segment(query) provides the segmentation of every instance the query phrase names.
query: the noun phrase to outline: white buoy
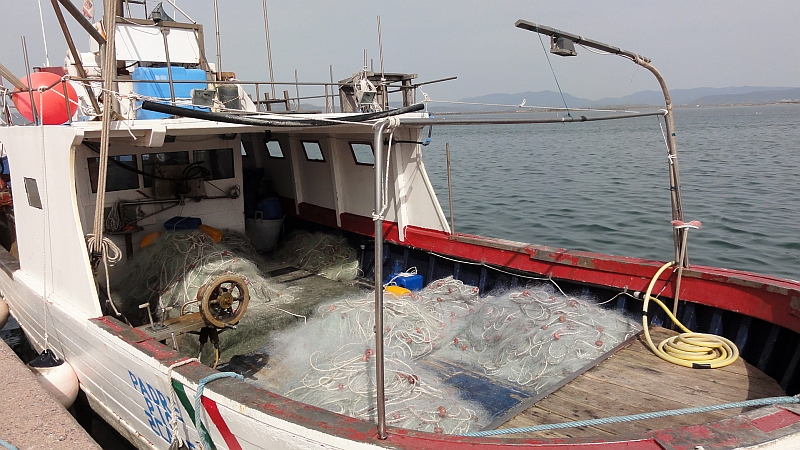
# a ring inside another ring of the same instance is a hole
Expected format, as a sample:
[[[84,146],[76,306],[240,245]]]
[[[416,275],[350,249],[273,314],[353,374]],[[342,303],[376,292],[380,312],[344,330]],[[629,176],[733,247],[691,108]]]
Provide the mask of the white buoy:
[[[9,309],[7,304],[4,300],[0,299],[0,329],[2,329],[5,325],[6,324],[9,317]]]
[[[50,350],[46,350],[42,354],[33,360],[28,364],[29,368],[34,372],[38,381],[44,386],[45,390],[53,396],[64,408],[69,408],[74,402],[77,396],[79,388],[79,381],[75,372],[69,363],[57,358]]]

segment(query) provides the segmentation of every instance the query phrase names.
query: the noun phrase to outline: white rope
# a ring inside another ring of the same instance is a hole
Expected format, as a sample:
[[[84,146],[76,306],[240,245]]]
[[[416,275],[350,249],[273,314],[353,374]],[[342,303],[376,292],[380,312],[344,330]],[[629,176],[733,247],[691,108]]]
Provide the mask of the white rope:
[[[388,190],[390,167],[393,138],[394,131],[401,123],[399,118],[395,116],[387,118],[386,129],[390,130],[389,143],[387,150],[385,173],[384,181],[382,189],[382,209],[372,215],[373,221],[381,220],[385,220],[385,214],[388,208]],[[382,122],[378,122],[373,125],[373,128],[377,129]]]
[[[167,376],[167,384],[166,389],[170,394],[170,399],[175,410],[178,410],[178,405],[179,403],[174,389],[172,386],[172,373],[175,368],[191,363],[196,362],[202,364],[197,358],[190,358],[174,363],[168,367]],[[184,447],[184,440],[180,437],[178,424],[179,420],[178,414],[175,414],[175,411],[171,411],[171,419],[169,423],[172,433],[173,439],[177,440],[179,444],[178,448]]]

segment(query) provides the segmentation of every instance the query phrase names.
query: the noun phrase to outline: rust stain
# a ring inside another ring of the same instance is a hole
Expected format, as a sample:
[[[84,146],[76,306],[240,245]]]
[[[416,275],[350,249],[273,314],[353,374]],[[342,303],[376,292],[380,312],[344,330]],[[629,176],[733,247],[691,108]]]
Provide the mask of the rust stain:
[[[790,307],[790,314],[800,317],[800,297],[792,295],[789,305]]]

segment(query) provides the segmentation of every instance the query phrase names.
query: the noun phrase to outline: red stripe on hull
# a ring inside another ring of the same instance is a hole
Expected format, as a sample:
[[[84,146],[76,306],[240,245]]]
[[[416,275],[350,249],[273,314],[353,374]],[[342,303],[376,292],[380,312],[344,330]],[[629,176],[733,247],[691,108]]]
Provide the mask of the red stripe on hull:
[[[216,427],[222,436],[228,448],[232,450],[243,450],[237,439],[230,430],[227,424],[220,414],[217,404],[212,400],[203,396],[201,399],[203,405],[209,417]]]

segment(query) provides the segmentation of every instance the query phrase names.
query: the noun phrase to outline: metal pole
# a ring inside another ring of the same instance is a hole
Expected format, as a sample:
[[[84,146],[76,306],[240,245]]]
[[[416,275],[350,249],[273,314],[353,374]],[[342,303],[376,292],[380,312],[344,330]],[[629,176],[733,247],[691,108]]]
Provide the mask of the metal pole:
[[[386,439],[386,432],[384,372],[383,331],[383,286],[382,282],[383,276],[383,220],[380,215],[383,209],[382,199],[383,183],[383,140],[382,136],[388,120],[380,122],[374,134],[374,140],[375,162],[374,166],[375,180],[375,215],[374,219],[375,225],[374,231],[375,237],[374,246],[375,265],[374,269],[375,275],[374,283],[375,289],[375,302],[376,364],[376,382],[377,392],[376,396],[377,408],[378,434],[381,439]]]
[[[446,161],[447,171],[448,193],[451,228],[451,234],[455,234],[454,220],[453,203],[452,187],[451,178],[451,161],[450,144],[448,141],[446,144]]]
[[[296,97],[296,110],[300,112],[300,97],[299,93],[298,74],[297,69],[295,69],[294,72],[295,77]]]
[[[332,98],[331,105],[331,111],[333,114],[335,107],[335,99],[334,95],[338,95],[338,85],[336,94],[335,94],[332,86],[331,90],[331,94]],[[330,81],[332,85],[334,82],[333,74],[332,65],[329,65],[330,77]],[[340,113],[341,111],[341,98],[340,100]]]
[[[69,0],[58,0],[59,2],[73,17],[96,42],[101,45],[105,44],[106,40],[83,15],[81,11]]]
[[[221,57],[220,34],[219,22],[218,13],[218,4],[217,0],[214,0],[213,4],[214,8],[215,27],[216,35],[217,66],[216,68],[217,76],[217,80],[221,80],[222,67],[221,64]]]
[[[87,74],[85,70],[79,53],[75,45],[67,25],[60,7],[58,5],[57,0],[51,0],[54,11],[63,33],[74,62],[75,67],[80,78],[87,78]],[[89,85],[86,90],[93,108],[96,114],[100,114],[100,107],[95,95],[93,88]]]
[[[33,121],[35,125],[39,125],[40,122],[36,106],[33,92],[31,74],[26,43],[25,36],[21,37],[24,62],[27,74],[28,88],[29,97],[31,106],[32,114]]]
[[[268,15],[267,0],[263,0],[264,21],[265,25],[266,42],[268,57],[269,72],[270,76],[272,98],[276,98],[275,86],[274,81],[273,66],[271,52],[270,33],[269,35]]]
[[[523,20],[517,20],[515,26],[519,28],[554,37],[562,37],[570,40],[577,44],[614,54],[630,59],[636,64],[650,71],[656,78],[662,90],[664,96],[667,113],[665,119],[669,164],[669,170],[672,212],[672,219],[683,221],[683,215],[677,155],[677,147],[675,137],[671,98],[664,80],[660,73],[650,64],[651,60],[647,57],[600,42],[584,38],[577,35]],[[681,256],[681,245],[686,229],[679,229],[675,228],[673,234],[675,258],[677,263],[683,266],[688,265],[688,251],[683,251]]]
[[[169,51],[168,41],[167,37],[170,31],[169,28],[160,27],[162,28],[160,30],[162,35],[164,44],[166,61],[167,65],[168,77],[170,92],[171,104],[175,105],[175,93]]]

